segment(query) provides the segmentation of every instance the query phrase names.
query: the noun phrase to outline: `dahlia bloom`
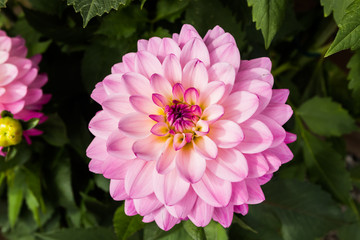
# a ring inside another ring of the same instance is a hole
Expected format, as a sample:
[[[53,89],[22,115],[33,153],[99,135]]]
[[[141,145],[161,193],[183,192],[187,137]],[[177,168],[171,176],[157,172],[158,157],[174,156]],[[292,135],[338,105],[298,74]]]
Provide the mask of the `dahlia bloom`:
[[[50,94],[44,94],[41,88],[47,81],[47,74],[38,74],[38,65],[41,59],[41,55],[36,55],[30,58],[31,59],[26,58],[27,52],[24,39],[20,37],[8,37],[5,32],[0,30],[0,112],[5,110],[11,113],[15,119],[27,121],[33,118],[39,118],[41,123],[46,120],[46,116],[40,112],[42,106],[50,100],[51,96]],[[39,135],[43,132],[37,129],[23,130],[23,136],[30,145],[31,142],[29,137]],[[1,151],[2,147],[0,147],[0,154],[5,155]]]
[[[285,131],[282,126],[292,115],[291,107],[285,104],[289,93],[287,89],[272,89],[274,79],[270,72],[272,62],[267,58],[259,58],[248,61],[240,59],[240,54],[233,36],[218,26],[208,32],[203,39],[191,25],[184,25],[179,34],[174,34],[172,38],[162,38],[154,37],[148,40],[138,40],[138,52],[124,55],[121,62],[112,66],[112,73],[96,85],[91,97],[103,107],[90,122],[89,129],[95,136],[87,151],[87,156],[92,159],[89,164],[90,171],[101,174],[110,179],[110,194],[116,200],[125,200],[125,214],[130,215],[140,214],[145,222],[155,221],[161,229],[168,230],[181,221],[190,219],[196,226],[206,226],[212,219],[227,227],[231,224],[234,212],[246,215],[249,204],[261,203],[265,198],[260,186],[271,179],[273,172],[277,171],[280,165],[291,160],[293,155],[286,144],[296,140],[296,136]]]

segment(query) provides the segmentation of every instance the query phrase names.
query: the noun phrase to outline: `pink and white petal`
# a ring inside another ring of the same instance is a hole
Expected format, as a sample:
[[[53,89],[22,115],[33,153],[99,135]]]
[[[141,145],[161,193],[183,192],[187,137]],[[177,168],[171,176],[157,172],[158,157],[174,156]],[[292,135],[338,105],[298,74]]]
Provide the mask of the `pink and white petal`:
[[[89,163],[88,168],[89,166],[89,171],[90,171],[97,174],[102,174],[102,166],[104,162],[103,160],[92,159]]]
[[[250,69],[240,70],[237,75],[236,77],[236,81],[241,81],[256,80],[254,79],[266,82],[272,87],[274,83],[274,79],[270,71],[267,70],[263,68],[252,68]]]
[[[173,54],[178,58],[180,58],[181,49],[180,48],[176,42],[173,39],[169,38],[163,38],[159,46],[158,50],[157,55],[160,61],[163,62],[163,61],[167,55],[172,54]]]
[[[235,72],[238,72],[240,65],[240,53],[235,43],[227,43],[227,44],[220,45],[222,46],[216,48],[210,52],[210,60],[212,65],[213,65],[219,62],[226,62],[230,64],[235,68]]]
[[[170,214],[177,218],[181,219],[185,219],[193,208],[194,205],[197,199],[198,198],[196,193],[194,191],[191,186],[190,186],[186,194],[180,201],[175,204],[171,206],[167,205],[165,205],[166,209],[168,210]]]
[[[208,30],[208,31],[205,36],[204,39],[205,44],[208,45],[218,37],[225,33],[225,32],[221,27],[217,25],[218,26],[216,26],[212,29]]]
[[[103,79],[103,84],[104,88],[108,95],[115,94],[117,93],[125,96],[129,96],[130,95],[127,90],[126,87],[126,86],[122,77],[123,75],[123,73],[114,73],[116,74],[111,74],[105,77],[104,81]]]
[[[110,185],[109,189],[111,197],[115,200],[117,201],[121,201],[127,199],[128,197],[128,196],[125,191],[124,184],[124,180],[119,180],[111,179],[110,181]]]
[[[149,223],[154,221],[155,219],[154,220],[154,215],[152,214],[148,214],[150,215],[145,215],[142,220],[144,223]]]
[[[240,91],[247,91],[249,92],[257,95],[259,99],[259,105],[257,110],[255,114],[254,115],[261,112],[266,108],[270,101],[272,94],[272,87],[267,83],[263,81],[257,80],[248,80],[244,81],[240,81],[236,82],[233,88],[233,92]]]
[[[224,108],[222,105],[214,104],[212,105],[211,105],[204,110],[201,116],[201,118],[203,121],[207,121],[210,124],[216,121],[221,118],[224,114]]]
[[[141,198],[149,195],[153,193],[153,184],[152,182],[154,166],[155,165],[154,161],[150,161],[150,162],[137,159],[136,160],[132,160],[133,162],[131,169],[129,168],[126,174],[125,181],[125,190],[127,194],[128,194],[130,198]]]
[[[257,119],[266,124],[266,125],[270,130],[273,136],[273,140],[271,146],[269,147],[275,147],[284,142],[284,141],[286,134],[284,128],[275,121],[272,119],[264,115],[260,114],[256,116],[256,120]]]
[[[278,170],[282,163],[278,156],[272,151],[268,149],[263,152],[263,154],[267,162],[267,164],[269,167],[267,174],[273,173],[274,172]]]
[[[147,161],[153,161],[157,160],[160,156],[165,145],[166,139],[167,138],[160,137],[153,135],[151,135],[147,137],[146,138],[135,141],[132,147],[132,150],[135,155],[140,159]]]
[[[36,81],[38,77],[38,69],[36,68],[31,68],[22,78],[18,79],[20,81],[26,85],[27,85],[32,88],[40,88],[40,86],[35,86],[38,85],[37,81]]]
[[[153,37],[148,40],[147,48],[146,50],[155,56],[157,56],[158,52],[162,39],[158,37]]]
[[[5,51],[1,50],[0,51],[0,64],[2,64],[6,62],[9,57],[9,53]]]
[[[152,94],[152,90],[149,79],[138,73],[132,72],[128,72],[130,73],[125,73],[123,76],[124,83],[130,95],[142,95],[151,98]]]
[[[133,199],[134,205],[136,210],[139,215],[144,216],[152,213],[164,205],[159,201],[155,195],[156,194],[151,194],[147,196],[146,197],[137,199]]]
[[[232,193],[232,189],[231,182],[219,178],[210,171],[206,170],[201,180],[196,183],[192,184],[194,190],[202,200],[203,200],[208,204],[215,207],[220,207],[227,206],[230,200]]]
[[[109,157],[105,159],[104,163],[102,166],[102,172],[104,177],[110,179],[116,179],[121,180],[119,179],[124,179],[126,175],[126,173],[131,165],[131,161],[117,158],[110,156]]]
[[[261,188],[259,183],[258,183],[257,179],[245,179],[246,183],[249,197],[247,204],[257,204],[262,202],[266,199],[265,198],[264,194]]]
[[[287,101],[290,91],[287,89],[273,89],[273,95],[272,93],[271,103],[274,103],[283,104]]]
[[[199,96],[199,92],[196,88],[190,87],[192,88],[188,88],[184,93],[184,99],[187,104],[192,105],[197,105],[198,103]]]
[[[168,138],[164,145],[165,146],[164,149],[156,163],[156,169],[159,174],[166,174],[175,168],[175,161],[176,153],[173,146],[173,140],[172,138]]]
[[[225,93],[225,89],[226,90],[224,82],[220,81],[213,81],[209,83],[208,83],[206,87],[203,92],[200,93],[200,102],[199,100],[200,105],[202,108],[206,108],[208,106],[218,103],[223,97]]]
[[[232,90],[235,80],[236,72],[235,74],[235,69],[231,64],[224,62],[220,62],[211,66],[208,71],[209,75],[209,82],[216,81],[220,81],[224,82],[225,86],[225,92],[223,98],[223,99],[227,97],[230,93]]]
[[[227,228],[231,225],[233,218],[234,212],[234,208],[233,204],[230,203],[228,206],[219,208],[214,208],[213,219],[218,222],[224,227]]]
[[[111,74],[116,74],[118,73],[123,74],[129,72],[130,70],[126,65],[125,63],[121,62],[119,63],[117,63],[112,66],[111,70]]]
[[[232,93],[231,93],[229,97],[224,101],[222,105],[224,106],[225,112],[224,116],[223,117],[224,119],[228,119],[238,123],[241,123],[252,117],[258,108],[259,104],[259,99],[255,94],[245,91],[237,91]]]
[[[262,185],[266,184],[269,180],[270,181],[273,176],[273,174],[271,173],[269,174],[267,174],[257,179],[259,184]]]
[[[141,39],[137,41],[137,49],[138,51],[142,51],[147,50],[148,42],[148,40]]]
[[[33,104],[37,102],[42,98],[43,94],[43,93],[42,89],[33,88],[29,88],[25,97],[24,98],[25,101],[27,105]]]
[[[135,140],[132,139],[127,137],[119,131],[118,130],[114,130],[107,140],[106,143],[107,152],[112,156],[121,159],[133,159],[136,157],[132,150],[132,146]]]
[[[178,151],[177,150],[176,159],[176,166],[179,172],[181,177],[186,181],[190,183],[195,183],[199,181],[203,176],[206,168],[206,162],[205,158],[196,152],[190,144],[188,144]]]
[[[0,38],[0,50],[4,51],[9,52],[12,46],[11,39],[11,38],[7,36],[5,32],[4,31],[4,35],[1,35]]]
[[[170,83],[167,79],[162,76],[158,74],[153,74],[150,79],[150,83],[154,92],[162,95],[166,98],[168,99],[172,97],[172,87]]]
[[[243,131],[238,124],[232,121],[228,120],[218,120],[210,126],[210,131],[208,135],[216,144],[219,148],[232,148],[238,145],[243,141],[244,135]]]
[[[225,44],[230,43],[236,44],[236,42],[234,38],[231,34],[226,32],[220,35],[214,39],[213,40],[213,41],[206,45],[208,46],[209,52],[210,52],[215,49]]]
[[[250,60],[242,60],[241,62],[240,71],[248,69],[257,68],[263,68],[269,71],[270,73],[272,65],[270,58],[266,57],[261,57],[259,58],[258,58]]]
[[[91,120],[89,124],[89,131],[94,135],[105,139],[106,138],[111,134],[111,132],[117,129],[117,120],[111,117],[109,114],[102,110],[102,111],[97,112],[96,114]]]
[[[248,165],[244,156],[238,150],[234,149],[219,149],[218,156],[214,161],[207,161],[207,168],[218,177],[227,181],[234,182],[242,181],[243,179],[247,177],[248,173]]]
[[[208,83],[208,73],[206,68],[203,62],[197,59],[193,59],[187,63],[183,69],[183,73],[182,84],[185,89],[187,89],[193,87],[197,89],[201,92],[205,89]]]
[[[288,105],[285,104],[273,103],[270,102],[268,106],[260,113],[274,120],[279,124],[282,125],[286,123],[290,118],[292,116],[293,112],[292,108]]]
[[[150,135],[151,133],[150,131],[153,126],[155,123],[154,121],[150,119],[147,115],[140,113],[131,113],[126,115],[121,118],[118,124],[118,128],[126,135],[135,139],[144,138]]]
[[[107,94],[105,90],[102,82],[98,82],[100,83],[97,83],[94,90],[93,90],[91,94],[91,98],[95,100],[96,102],[100,104],[107,98]]]
[[[130,95],[129,101],[132,107],[132,108],[141,113],[143,113],[147,115],[156,114],[162,109],[156,105],[152,100],[147,97],[140,95],[132,95],[131,97]]]
[[[174,217],[170,214],[169,213],[165,207],[162,207],[155,215],[155,221],[159,227],[160,228],[165,231],[166,231],[170,230],[173,226],[179,222],[179,219],[178,219]]]
[[[19,100],[23,98],[27,93],[27,86],[23,84],[17,82],[11,84],[6,87],[6,92],[2,95],[0,97],[0,102],[3,103],[11,103]]]
[[[127,96],[121,95],[115,94],[117,95],[112,95],[107,98],[102,103],[103,109],[113,117],[117,119],[121,118],[122,117],[127,114],[134,112],[134,110],[131,105],[129,101],[129,97]]]
[[[7,63],[9,63],[16,66],[18,71],[17,74],[17,78],[21,78],[25,75],[26,75],[28,71],[32,68],[32,62],[30,59],[13,56],[10,55],[9,60],[8,58]]]
[[[180,35],[174,34],[173,33],[173,38],[176,42],[176,39],[181,49],[187,42],[188,42],[194,38],[202,39],[201,38],[201,37],[198,33],[194,27],[188,24],[184,24],[179,34]]]
[[[237,147],[237,149],[244,153],[252,154],[253,153],[258,153],[263,151],[270,147],[273,141],[273,136],[269,128],[262,122],[258,120],[254,119],[249,119],[241,124],[242,129],[244,136],[244,137],[241,143]]]
[[[254,154],[244,154],[245,157],[248,165],[249,167],[248,178],[257,178],[262,176],[266,174],[269,170],[270,169],[268,163],[266,159],[262,153],[258,153]]]
[[[274,148],[269,148],[268,151],[276,155],[279,160],[280,158],[281,163],[283,164],[288,162],[293,159],[294,156],[292,152],[289,148],[285,143],[283,143],[278,146]]]
[[[16,78],[18,74],[18,70],[17,67],[11,64],[6,63],[4,64],[0,64],[0,86],[4,86],[9,84],[10,83]]]
[[[248,190],[247,189],[246,183],[245,181],[242,181],[238,182],[232,182],[232,195],[231,200],[230,200],[233,205],[239,205],[243,204],[247,202],[249,198]]]
[[[297,137],[297,135],[289,132],[286,132],[286,136],[284,142],[284,143],[288,144],[296,141]]]
[[[132,199],[126,199],[124,205],[124,210],[125,214],[129,216],[133,216],[139,213],[136,212],[136,210]]]
[[[12,114],[16,114],[23,110],[25,105],[25,101],[23,100],[18,100],[18,101],[11,103],[5,104],[5,108],[6,110],[11,112]]]
[[[135,68],[136,72],[140,73],[148,79],[155,73],[162,75],[163,75],[163,69],[160,62],[157,57],[150,53],[150,52],[145,51],[141,51],[136,53],[135,60],[134,65],[135,63]]]
[[[213,141],[207,136],[198,136],[200,137],[195,137],[193,140],[193,144],[195,151],[205,158],[206,159],[214,159],[216,158],[218,154],[218,150],[217,146],[214,141]]]
[[[213,217],[214,207],[208,204],[200,198],[198,198],[191,211],[188,215],[189,219],[198,227],[204,227],[208,225]]]
[[[125,67],[128,71],[129,72],[135,72],[135,61],[136,53],[133,52],[125,54],[122,58],[122,61],[124,65],[124,69]]]
[[[171,55],[166,56],[162,64],[164,71],[164,77],[173,85],[177,83],[180,83],[182,79],[182,68],[178,57],[173,54],[169,54]]]
[[[98,137],[95,137],[89,145],[86,151],[86,154],[89,158],[99,160],[104,160],[108,155],[106,147],[106,140],[102,139]]]
[[[248,204],[244,204],[240,205],[234,206],[234,212],[242,214],[244,217],[248,212]]]
[[[190,184],[182,179],[179,175],[178,170],[174,169],[168,173],[163,175],[156,172],[154,172],[153,186],[155,194],[157,198],[162,203],[166,205],[173,205],[179,202],[187,193],[189,189]]]
[[[208,50],[202,39],[197,38],[193,38],[186,43],[182,49],[180,56],[180,62],[183,67],[189,63],[187,62],[189,62],[195,59],[200,60],[204,64],[206,68],[210,66],[210,58]]]

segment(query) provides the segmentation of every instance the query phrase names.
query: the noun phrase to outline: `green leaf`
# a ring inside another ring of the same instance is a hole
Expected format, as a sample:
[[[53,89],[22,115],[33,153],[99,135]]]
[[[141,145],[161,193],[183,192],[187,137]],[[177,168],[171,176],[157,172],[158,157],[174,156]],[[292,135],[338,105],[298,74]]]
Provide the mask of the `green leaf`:
[[[346,225],[339,229],[338,234],[341,240],[349,240],[360,239],[360,222],[357,222],[352,224]]]
[[[228,237],[226,231],[222,225],[214,221],[211,221],[204,229],[206,237],[207,240],[228,240]],[[234,217],[236,217],[235,215]]]
[[[85,28],[88,23],[93,17],[102,15],[105,13],[109,13],[110,10],[113,9],[117,10],[118,9],[120,5],[128,5],[130,2],[130,0],[67,0],[67,4],[69,5],[73,5],[74,8],[76,12],[80,12],[81,15],[83,19],[83,27]]]
[[[31,151],[29,145],[23,141],[19,144],[15,146],[12,146],[12,148],[11,152],[7,154],[6,158],[1,157],[0,158],[0,172],[4,172],[16,166],[20,166],[27,162],[31,157]],[[14,156],[13,156],[7,160],[6,159],[10,154],[14,153]]]
[[[125,215],[124,210],[124,205],[121,205],[116,211],[114,215],[113,222],[115,232],[119,240],[125,240],[136,232],[144,228],[145,223],[143,221],[142,223],[142,218],[140,215],[130,216]]]
[[[40,234],[36,234],[37,237],[42,240],[65,240],[63,239],[70,240],[97,240],[101,239],[108,240],[116,240],[116,237],[112,230],[113,229],[110,229],[98,227],[98,228],[75,229],[70,228],[57,231],[53,232]]]
[[[6,6],[6,4],[8,0],[0,0],[0,8],[5,8]]]
[[[175,0],[171,1],[165,0],[159,0],[157,4],[157,15],[153,22],[158,21],[162,19],[166,19],[171,22],[174,23],[176,19],[178,19],[181,15],[181,14],[186,8],[189,4],[190,0]]]
[[[193,240],[205,240],[206,238],[204,230],[202,227],[198,227],[194,225],[190,220],[183,222],[183,226],[186,232],[191,236]]]
[[[19,215],[23,201],[24,195],[24,186],[26,183],[24,174],[23,174],[19,169],[15,171],[10,175],[9,173],[7,180],[8,190],[7,194],[8,196],[8,215],[11,228],[12,227],[14,227]]]
[[[248,225],[237,216],[235,215],[233,219],[233,223],[235,223],[239,226],[244,229],[252,232],[257,233],[257,231],[256,231]]]
[[[349,81],[350,79],[349,86],[348,84],[349,89],[353,90],[353,95],[356,100],[360,101],[360,50],[359,50],[355,52],[355,53],[351,58],[346,67],[350,69],[348,76]]]
[[[313,135],[309,132],[302,128],[301,133],[301,139],[298,139],[303,142],[303,148],[305,163],[310,172],[312,179],[321,183],[330,190],[333,195],[344,203],[348,203],[349,202],[351,186],[351,180],[349,172],[345,169],[345,162],[342,156],[334,150],[334,148],[328,143],[319,139]]]
[[[305,122],[310,129],[312,131],[317,134],[325,136],[340,136],[346,133],[348,133],[356,129],[356,126],[354,120],[348,113],[340,104],[331,100],[331,98],[325,98],[315,97],[302,104],[296,112]]]
[[[27,130],[35,128],[38,124],[39,122],[39,118],[33,118],[31,119],[26,122],[22,122],[22,126],[23,130]]]
[[[252,7],[252,11],[253,21],[256,22],[256,28],[258,31],[260,28],[264,38],[265,43],[265,47],[268,48],[272,40],[279,29],[284,19],[287,1],[288,0],[248,0],[248,5]]]
[[[336,35],[335,39],[326,53],[325,56],[326,57],[343,50],[350,48],[354,51],[360,47],[360,0],[354,0],[354,2],[349,5],[346,9],[345,14],[343,18],[338,25],[339,26],[339,30]]]
[[[33,216],[38,226],[42,225],[41,224],[41,222],[39,212],[40,205],[38,201],[32,192],[28,189],[26,192],[25,199],[26,204],[33,214]]]
[[[327,17],[333,12],[334,18],[337,24],[339,24],[341,21],[345,13],[346,8],[355,0],[340,0],[342,1],[336,0],[320,0],[321,5],[324,7],[324,16]]]
[[[57,113],[53,114],[49,115],[49,117],[44,123],[39,126],[39,128],[45,132],[42,136],[49,144],[60,147],[66,145],[64,144],[68,143],[68,139],[66,131],[66,127],[63,121]]]

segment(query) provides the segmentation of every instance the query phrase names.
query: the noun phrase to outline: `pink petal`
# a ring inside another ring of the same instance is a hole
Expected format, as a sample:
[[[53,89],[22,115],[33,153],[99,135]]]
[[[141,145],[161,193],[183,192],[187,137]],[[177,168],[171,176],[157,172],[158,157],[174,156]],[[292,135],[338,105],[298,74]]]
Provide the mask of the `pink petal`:
[[[5,36],[0,36],[0,50],[4,51],[9,52],[11,48],[11,38],[7,37],[5,33]]]
[[[119,63],[117,63],[112,66],[111,71],[112,74],[116,74],[118,73],[122,74],[130,71],[130,70],[126,65],[125,63],[121,62]]]
[[[182,85],[183,85],[185,89],[192,87],[198,89],[201,93],[207,85],[208,83],[208,74],[205,66],[204,63],[196,59],[193,59],[186,64],[183,70],[183,74]]]
[[[159,199],[159,201],[166,205],[173,205],[179,202],[187,193],[189,189],[190,184],[182,179],[179,175],[176,169],[173,169],[172,171],[164,175],[154,172],[153,188],[157,198]]]
[[[206,159],[214,159],[217,157],[218,149],[215,143],[207,136],[201,136],[194,138],[193,142],[195,150]]]
[[[205,67],[209,67],[210,65],[210,58],[208,50],[202,39],[197,38],[193,38],[186,43],[182,49],[180,57],[180,62],[182,66],[185,66],[189,62],[195,59],[199,60],[204,63]]]
[[[266,184],[269,180],[270,181],[273,176],[273,174],[271,173],[269,174],[267,174],[257,179],[259,184],[262,185]]]
[[[173,35],[173,38],[176,42],[176,38],[180,47],[181,48],[189,41],[194,38],[202,39],[201,38],[201,37],[198,33],[194,27],[188,24],[184,24],[179,34],[180,35]]]
[[[103,161],[101,160],[92,159],[89,163],[88,168],[89,166],[89,171],[94,172],[92,173],[102,174],[102,169]]]
[[[134,95],[129,97],[129,103],[130,101],[132,108],[141,113],[143,113],[147,115],[154,114],[158,113],[161,108],[154,104],[154,102],[152,101],[147,97],[139,95]]]
[[[112,116],[117,119],[121,118],[122,117],[127,114],[134,112],[134,110],[131,105],[129,101],[129,97],[127,96],[120,95],[116,94],[117,95],[112,95],[107,98],[102,103],[103,109]]]
[[[157,56],[158,51],[161,43],[162,39],[158,37],[153,37],[148,40],[147,48],[146,50],[155,56]]]
[[[165,174],[167,173],[175,167],[175,159],[176,153],[174,149],[173,144],[172,138],[170,138],[166,141],[164,150],[157,161],[156,165],[156,169],[159,174]]]
[[[102,172],[105,178],[112,179],[124,179],[126,175],[126,173],[131,165],[132,162],[128,160],[124,160],[110,156],[104,161],[104,163],[102,166],[103,170]]]
[[[150,119],[147,115],[140,113],[131,113],[126,115],[121,118],[118,124],[118,128],[126,135],[130,137],[137,138],[144,138],[150,135],[151,133],[150,131],[153,125],[154,125],[154,121]]]
[[[212,123],[216,121],[224,115],[224,107],[220,105],[216,104],[212,104],[214,105],[211,105],[205,109],[201,116],[201,119],[208,122],[208,123]]]
[[[15,65],[10,64],[6,63],[0,65],[0,86],[4,86],[10,83],[16,78],[18,74],[18,70]]]
[[[241,81],[256,80],[254,79],[259,80],[267,82],[270,86],[273,86],[274,80],[273,76],[272,76],[271,72],[263,68],[250,68],[252,69],[240,70],[238,73],[236,77],[237,81]]]
[[[165,207],[164,208],[160,208],[162,209],[155,215],[155,221],[159,227],[160,228],[165,231],[167,231],[171,229],[175,224],[177,224],[179,219],[176,218],[169,214]]]
[[[133,216],[137,214],[134,204],[132,199],[129,199],[125,200],[124,206],[124,210],[125,214],[129,216]]]
[[[250,93],[246,91],[238,91],[230,94],[230,96],[226,99],[222,105],[224,106],[225,110],[224,118],[227,119],[231,120],[238,123],[241,123],[253,116],[257,109],[259,105],[259,98],[254,94]]]
[[[233,87],[235,80],[235,75],[236,75],[234,67],[231,64],[223,62],[219,62],[211,66],[208,71],[209,77],[209,82],[216,81],[220,81],[224,82],[225,86],[225,89],[224,98],[228,96],[230,93]]]
[[[86,151],[86,155],[90,158],[93,159],[102,160],[106,158],[108,156],[106,148],[106,142],[105,140],[98,137],[95,137],[92,141],[88,147]]]
[[[257,204],[263,202],[265,199],[264,193],[263,192],[257,180],[258,179],[246,179],[246,183],[249,197],[247,204]]]
[[[24,99],[27,105],[33,104],[39,101],[43,95],[43,91],[40,89],[28,89],[26,96],[25,95]]]
[[[155,73],[162,75],[163,75],[163,70],[160,61],[154,55],[149,52],[145,51],[141,51],[136,53],[135,60],[135,69],[136,71],[144,76],[149,79]]]
[[[7,60],[9,57],[9,53],[5,51],[1,50],[0,51],[0,64],[2,64],[7,61]]]
[[[123,79],[126,87],[130,95],[142,95],[147,97],[151,97],[152,93],[152,89],[150,83],[150,81],[145,77],[140,74],[134,72],[130,72],[123,75]]]
[[[26,75],[28,71],[32,68],[32,64],[31,60],[24,58],[14,56],[10,56],[8,60],[7,59],[7,63],[10,63],[16,66],[18,71],[17,78],[21,78],[25,75]]]
[[[199,136],[204,136],[208,134],[210,129],[209,127],[209,123],[208,122],[203,120],[199,120],[196,124],[195,129],[197,130],[193,131]]]
[[[284,104],[287,100],[290,92],[289,91],[288,89],[273,89],[273,92],[271,100],[272,103]]]
[[[239,68],[240,64],[240,53],[235,43],[228,43],[220,46],[216,48],[210,52],[210,59],[212,64],[214,64],[220,62],[226,62],[230,64],[235,68],[235,72],[237,72]]]
[[[214,210],[214,207],[208,204],[200,198],[198,198],[192,210],[188,215],[189,219],[198,227],[203,227],[207,226],[210,222],[212,218]]]
[[[167,136],[169,133],[169,128],[168,123],[163,122],[159,122],[154,125],[153,126],[150,131],[153,135],[160,136]]]
[[[122,95],[129,95],[128,90],[127,92],[126,86],[122,77],[124,75],[122,74],[117,73],[115,74],[111,74],[105,77],[105,78],[103,81],[103,85],[105,90],[108,94],[109,95],[116,93],[118,93]]]
[[[35,88],[40,88],[42,87],[47,83],[48,79],[47,75],[45,74],[38,74],[35,80],[31,83],[30,87]],[[25,84],[27,84],[28,83],[25,78],[25,77],[22,79]],[[32,70],[30,70],[29,72],[31,75]]]
[[[184,180],[189,182],[191,183],[195,183],[199,181],[203,176],[206,168],[206,162],[205,158],[200,155],[191,147],[186,146],[178,151],[177,150],[176,161],[176,166]]]
[[[248,178],[257,178],[262,176],[266,174],[269,170],[269,166],[267,161],[262,153],[258,153],[254,154],[246,154],[244,155],[247,161],[247,163],[249,167]]]
[[[294,156],[292,152],[289,148],[285,143],[283,143],[278,146],[274,148],[269,148],[268,151],[269,151],[276,155],[278,159],[282,162],[282,164],[286,163],[293,159]]]
[[[89,130],[93,135],[98,136],[103,138],[107,138],[111,133],[113,130],[117,128],[117,121],[104,111],[100,111],[96,113],[96,114],[91,120],[89,124]]]
[[[186,142],[186,137],[185,133],[178,133],[174,135],[173,142],[173,146],[175,150],[176,151],[180,150],[182,148],[186,145],[187,141]]]
[[[236,42],[233,36],[229,33],[224,33],[218,36],[210,42],[207,46],[210,52],[215,49],[219,47],[228,43],[231,43],[236,44]]]
[[[248,205],[246,204],[241,204],[243,205],[234,206],[234,212],[242,214],[244,217],[248,212]]]
[[[201,92],[200,97],[200,106],[202,106],[204,108],[213,104],[215,104],[219,102],[223,97],[225,92],[225,84],[221,81],[213,81],[208,84],[207,85],[203,92]]]
[[[18,80],[20,81],[26,85],[33,88],[39,88],[43,86],[36,86],[38,85],[37,81],[38,77],[38,69],[34,68],[32,68],[20,79]]]
[[[282,126],[272,119],[264,115],[260,114],[255,118],[266,124],[266,125],[269,129],[271,132],[273,136],[273,140],[271,146],[269,147],[275,147],[282,143],[284,141],[286,134],[285,130],[282,127]]]
[[[137,158],[144,160],[149,161],[157,160],[159,157],[165,144],[166,139],[153,135],[151,135],[147,137],[146,138],[135,141],[132,147],[132,149]]]
[[[121,201],[127,199],[128,197],[128,196],[125,191],[124,184],[124,180],[119,180],[111,179],[110,182],[110,194],[113,199],[117,201]]]
[[[137,49],[138,51],[142,51],[147,50],[148,42],[148,40],[141,39],[137,41]]]
[[[177,83],[180,83],[182,78],[182,68],[178,57],[177,57],[173,54],[169,54],[171,55],[166,56],[162,64],[164,71],[164,77],[173,85]]]
[[[269,128],[262,122],[258,120],[253,119],[249,119],[241,124],[242,129],[244,134],[244,138],[242,142],[237,147],[241,152],[250,154],[253,153],[258,153],[263,151],[271,146],[273,140],[273,136]]]
[[[245,181],[241,181],[239,182],[232,182],[232,192],[231,203],[234,205],[239,205],[243,204],[247,202],[249,198],[246,182]]]
[[[184,99],[187,104],[192,105],[196,105],[198,104],[199,94],[198,90],[194,88],[189,88],[185,91],[184,95]]]
[[[289,132],[286,132],[286,136],[284,142],[287,144],[291,143],[295,141],[296,141],[297,137],[297,135]]]
[[[122,59],[124,65],[128,71],[129,72],[135,72],[135,61],[136,53],[132,52],[130,53],[128,53],[123,56]]]
[[[107,151],[109,154],[117,158],[124,159],[134,159],[136,156],[134,154],[132,150],[132,146],[134,142],[134,140],[130,139],[122,134],[119,130],[114,130],[113,132],[108,138],[106,143]]]
[[[266,160],[268,167],[268,169],[266,173],[269,174],[274,172],[278,170],[282,163],[278,157],[278,156],[273,153],[272,151],[266,150],[263,153],[264,157]]]
[[[293,113],[293,111],[289,105],[276,103],[272,103],[270,102],[268,106],[263,110],[262,114],[267,116],[270,118],[275,120],[278,124],[282,125],[286,123],[289,120]]]
[[[228,120],[218,120],[218,121],[212,124],[210,128],[211,129],[208,136],[215,142],[218,147],[223,148],[232,148],[236,146],[241,142],[243,141],[244,135],[244,134],[242,130],[239,125],[232,121]]]
[[[170,214],[177,218],[183,219],[187,217],[191,210],[192,210],[195,203],[198,197],[197,196],[197,195],[192,188],[190,186],[186,194],[180,201],[175,204],[171,206],[167,205],[165,206],[167,210],[168,210]]]
[[[208,204],[215,207],[220,207],[227,206],[230,200],[232,192],[232,188],[230,182],[219,178],[210,171],[206,171],[201,179],[201,180],[191,185],[200,198],[204,200]]]
[[[214,161],[207,161],[207,168],[218,177],[225,180],[232,182],[237,182],[242,180],[247,177],[248,173],[248,165],[246,160],[244,156],[238,150],[234,149],[219,149],[218,156]]]
[[[3,103],[11,103],[19,100],[23,98],[27,93],[27,86],[24,85],[20,83],[12,83],[6,87],[6,92],[1,96],[0,97],[0,102]]]
[[[168,54],[173,54],[178,58],[180,58],[181,49],[180,48],[176,42],[173,39],[169,38],[163,38],[158,49],[157,55],[160,61],[162,62],[166,56],[170,55]]]
[[[172,95],[172,87],[170,83],[167,79],[162,76],[158,74],[154,74],[151,76],[150,83],[154,92],[158,93],[162,95],[166,98],[170,98]]]
[[[11,112],[12,114],[16,114],[23,110],[25,105],[25,101],[24,100],[20,100],[18,101],[17,101],[13,103],[6,104],[6,105],[5,109]]]
[[[96,84],[95,88],[92,92],[91,94],[91,98],[95,100],[96,102],[100,104],[106,99],[107,95],[106,91],[104,89],[103,84],[104,83],[100,82]]]
[[[229,206],[218,208],[214,208],[213,219],[221,224],[223,227],[228,228],[231,224],[233,219],[234,207],[232,204],[227,205]]]
[[[173,87],[172,91],[174,99],[176,99],[180,101],[182,101],[184,97],[184,94],[185,90],[182,84],[180,83],[176,83]]]
[[[149,223],[154,221],[154,215],[152,214],[148,214],[150,215],[145,215],[142,220],[144,223]]]
[[[218,26],[216,26],[212,29],[208,30],[208,31],[205,36],[204,39],[205,44],[207,45],[211,43],[215,39],[225,33],[225,32],[221,27],[217,25]]]
[[[271,60],[267,57],[260,57],[262,58],[258,58],[250,60],[242,60],[241,62],[240,71],[248,69],[257,68],[263,68],[269,71],[270,73],[272,65]]]
[[[154,167],[154,161],[149,162],[141,160],[133,160],[133,167],[129,168],[126,174],[125,181],[125,189],[127,194],[132,198],[141,198],[150,195],[153,191],[153,186],[152,179]]]
[[[144,216],[150,214],[158,209],[164,205],[159,201],[155,195],[156,194],[151,194],[143,198],[135,199],[133,200],[134,204],[136,210],[139,215]]]

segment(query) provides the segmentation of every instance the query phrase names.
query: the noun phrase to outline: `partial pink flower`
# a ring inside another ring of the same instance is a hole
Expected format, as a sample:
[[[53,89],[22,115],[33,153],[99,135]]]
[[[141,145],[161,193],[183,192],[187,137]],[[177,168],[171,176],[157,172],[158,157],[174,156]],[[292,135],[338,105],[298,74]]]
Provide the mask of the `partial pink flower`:
[[[27,121],[33,118],[39,118],[41,123],[46,120],[46,116],[41,112],[42,106],[50,100],[51,96],[50,94],[43,94],[42,87],[47,81],[47,75],[38,73],[39,69],[38,65],[41,59],[41,55],[36,55],[30,58],[27,58],[27,50],[24,39],[20,37],[8,37],[6,33],[0,30],[0,112],[6,110],[12,113],[15,119]],[[30,137],[42,134],[41,130],[33,129],[23,131],[23,135],[28,143],[31,144]]]
[[[112,73],[96,86],[91,96],[103,107],[90,122],[89,129],[96,136],[87,150],[87,155],[91,160],[89,167],[92,172],[101,174],[110,179],[110,194],[116,200],[125,200],[125,212],[129,215],[140,214],[145,222],[155,221],[161,229],[168,230],[182,220],[190,220],[197,226],[205,226],[213,219],[225,227],[229,227],[232,221],[233,213],[248,214],[248,204],[257,204],[264,201],[265,197],[260,186],[270,180],[273,173],[279,169],[280,165],[291,160],[294,156],[286,144],[295,141],[296,135],[286,132],[282,126],[291,116],[293,112],[290,106],[285,104],[289,93],[287,89],[272,89],[274,80],[271,71],[271,62],[269,58],[259,58],[248,61],[240,59],[240,54],[233,36],[218,26],[208,32],[203,39],[191,25],[184,25],[179,34],[174,34],[172,38],[154,38],[138,41],[138,52],[124,55],[121,63],[115,64],[112,68]]]

